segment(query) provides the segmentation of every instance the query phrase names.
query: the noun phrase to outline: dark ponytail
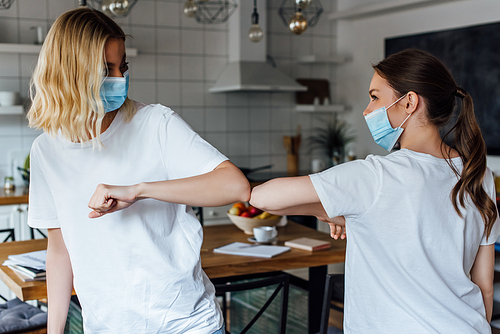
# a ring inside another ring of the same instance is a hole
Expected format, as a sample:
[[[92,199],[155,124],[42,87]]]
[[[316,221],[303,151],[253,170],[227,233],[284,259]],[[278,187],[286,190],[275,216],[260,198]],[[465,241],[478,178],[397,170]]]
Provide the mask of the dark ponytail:
[[[448,163],[457,176],[458,181],[451,193],[452,203],[459,216],[463,218],[459,206],[465,207],[467,194],[479,211],[485,224],[485,228],[488,237],[497,217],[496,205],[483,188],[483,181],[486,170],[486,146],[474,114],[474,108],[472,98],[464,89],[458,87],[449,71],[437,58],[426,52],[416,49],[407,49],[390,56],[373,66],[376,72],[389,83],[399,97],[411,91],[424,98],[428,120],[433,124],[441,128],[449,122],[455,109],[457,96],[462,100],[461,109],[456,122],[449,132],[445,135],[441,144],[441,150]],[[454,133],[453,146],[458,151],[463,163],[463,169],[460,174],[450,159],[450,151],[445,151],[444,139],[452,132]]]
[[[497,217],[496,205],[491,199],[482,187],[482,183],[486,169],[486,146],[479,127],[475,117],[472,97],[463,88],[457,87],[456,95],[462,100],[462,106],[456,122],[452,129],[448,133],[454,130],[454,139],[453,143],[456,149],[459,153],[463,162],[463,169],[459,179],[452,191],[453,204],[456,211],[460,214],[457,199],[461,206],[465,207],[465,195],[469,194],[473,202],[478,209],[485,224],[486,231],[488,236]],[[455,173],[459,173],[454,169]]]

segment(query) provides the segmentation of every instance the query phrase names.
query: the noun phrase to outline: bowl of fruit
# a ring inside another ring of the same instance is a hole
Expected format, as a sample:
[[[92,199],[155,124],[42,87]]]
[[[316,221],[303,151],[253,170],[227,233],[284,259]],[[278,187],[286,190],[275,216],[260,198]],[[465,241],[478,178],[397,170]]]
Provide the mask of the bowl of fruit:
[[[250,205],[248,207],[245,203],[239,202],[233,205],[229,210],[227,214],[230,220],[239,228],[249,235],[253,235],[253,228],[263,226],[274,226],[279,223],[282,217],[283,216],[273,215],[267,212],[261,210]]]

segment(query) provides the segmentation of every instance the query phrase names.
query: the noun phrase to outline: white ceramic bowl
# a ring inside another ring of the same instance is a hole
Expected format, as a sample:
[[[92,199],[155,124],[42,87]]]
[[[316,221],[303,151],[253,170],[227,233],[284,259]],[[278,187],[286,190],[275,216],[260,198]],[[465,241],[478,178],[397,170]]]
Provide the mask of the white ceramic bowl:
[[[279,223],[282,217],[281,216],[273,218],[263,219],[251,218],[238,216],[227,213],[229,218],[237,227],[246,233],[244,234],[253,235],[253,228],[263,226],[274,226]]]

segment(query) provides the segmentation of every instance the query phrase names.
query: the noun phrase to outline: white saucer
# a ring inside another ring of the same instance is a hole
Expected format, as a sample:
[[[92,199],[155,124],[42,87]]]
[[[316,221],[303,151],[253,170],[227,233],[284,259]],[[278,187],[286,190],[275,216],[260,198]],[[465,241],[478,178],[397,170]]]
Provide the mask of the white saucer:
[[[264,245],[271,244],[275,243],[277,241],[277,237],[276,237],[265,242],[259,242],[254,238],[256,237],[249,237],[247,240],[253,243],[258,244]]]

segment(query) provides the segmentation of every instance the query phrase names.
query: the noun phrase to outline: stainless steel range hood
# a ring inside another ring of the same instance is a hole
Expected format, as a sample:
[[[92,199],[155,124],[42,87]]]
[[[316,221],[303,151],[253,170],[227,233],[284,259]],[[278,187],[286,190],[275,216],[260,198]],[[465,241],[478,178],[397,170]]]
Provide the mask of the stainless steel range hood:
[[[246,91],[263,92],[283,92],[306,91],[307,87],[300,85],[292,78],[272,66],[266,61],[267,57],[266,47],[267,43],[266,29],[267,23],[266,0],[257,0],[257,4],[259,13],[259,24],[264,32],[264,37],[260,42],[256,43],[251,42],[248,37],[248,31],[251,25],[251,14],[253,11],[253,1],[245,0],[240,2],[238,10],[229,18],[229,63],[223,70],[219,76],[214,86],[208,90],[213,93]]]
[[[215,85],[208,90],[213,93],[220,92],[251,91],[261,91],[265,92],[274,91],[290,92],[299,91],[306,91],[307,87],[300,85],[294,80],[289,77],[285,74],[273,67],[268,63],[260,61],[238,61],[236,62],[230,62],[223,71],[219,77]]]

